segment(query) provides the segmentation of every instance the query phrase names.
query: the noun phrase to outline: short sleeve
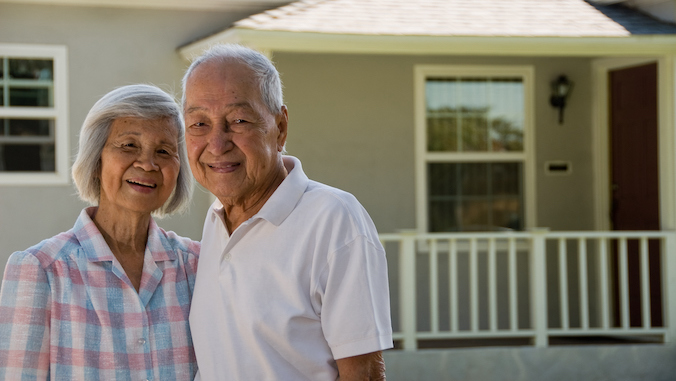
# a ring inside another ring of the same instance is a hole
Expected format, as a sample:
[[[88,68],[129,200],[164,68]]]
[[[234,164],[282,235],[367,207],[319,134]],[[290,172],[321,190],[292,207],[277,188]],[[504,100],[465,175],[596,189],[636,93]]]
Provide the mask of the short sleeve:
[[[26,252],[17,252],[11,255],[5,269],[3,280],[0,289],[0,379],[19,379],[44,380],[49,378],[49,327],[51,315],[50,311],[51,295],[47,276],[36,257]]]
[[[330,255],[327,268],[326,279],[321,311],[322,329],[335,359],[354,356],[392,348],[392,333],[390,317],[389,294],[386,257],[381,244],[374,243],[363,236],[359,236]]]

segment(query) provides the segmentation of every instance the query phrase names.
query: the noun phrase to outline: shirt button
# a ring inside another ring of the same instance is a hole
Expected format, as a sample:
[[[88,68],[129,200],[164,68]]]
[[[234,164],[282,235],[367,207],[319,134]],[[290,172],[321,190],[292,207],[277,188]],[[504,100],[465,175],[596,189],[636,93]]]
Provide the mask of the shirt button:
[[[230,261],[232,256],[230,252],[226,253],[224,258],[226,259],[224,260]]]
[[[146,342],[147,341],[143,338],[139,339],[137,340],[139,341],[137,341],[139,345],[144,345]]]

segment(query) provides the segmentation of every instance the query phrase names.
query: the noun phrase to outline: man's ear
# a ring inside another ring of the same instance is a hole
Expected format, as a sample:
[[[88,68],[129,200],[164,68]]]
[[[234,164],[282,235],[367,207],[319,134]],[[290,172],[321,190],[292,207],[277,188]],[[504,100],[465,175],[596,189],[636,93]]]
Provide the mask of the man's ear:
[[[276,117],[276,123],[279,133],[277,140],[277,148],[279,152],[282,152],[286,143],[288,126],[288,111],[286,106],[282,105],[280,112]]]

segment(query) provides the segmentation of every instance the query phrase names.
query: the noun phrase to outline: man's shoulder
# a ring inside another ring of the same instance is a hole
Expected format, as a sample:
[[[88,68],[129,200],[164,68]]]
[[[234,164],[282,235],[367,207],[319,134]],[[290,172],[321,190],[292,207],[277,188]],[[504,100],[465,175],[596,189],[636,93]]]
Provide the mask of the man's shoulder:
[[[308,200],[319,204],[316,206],[323,206],[329,208],[343,209],[346,211],[356,207],[361,208],[361,205],[354,195],[348,192],[332,186],[322,183],[316,181],[310,180],[304,195]]]
[[[348,192],[328,185],[311,180],[301,202],[308,221],[316,220],[316,226],[325,226],[328,224],[335,227],[349,228],[356,234],[361,235],[372,236],[375,232],[375,227],[368,213],[355,196]],[[326,224],[320,222],[322,221],[326,222]]]

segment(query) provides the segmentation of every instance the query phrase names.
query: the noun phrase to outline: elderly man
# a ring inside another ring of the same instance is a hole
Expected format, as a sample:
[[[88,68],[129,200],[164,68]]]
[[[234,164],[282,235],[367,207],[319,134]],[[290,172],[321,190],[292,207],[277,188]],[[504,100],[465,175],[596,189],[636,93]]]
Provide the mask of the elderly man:
[[[260,53],[238,45],[221,45],[212,48],[192,63],[183,80],[186,139],[190,164],[197,181],[217,197],[206,216],[199,264],[190,317],[190,323],[199,369],[197,380],[344,380],[379,380],[385,377],[381,351],[392,347],[386,260],[373,223],[365,210],[351,194],[307,179],[297,158],[282,155],[287,137],[288,110],[282,103],[282,91],[278,72],[270,61]]]

